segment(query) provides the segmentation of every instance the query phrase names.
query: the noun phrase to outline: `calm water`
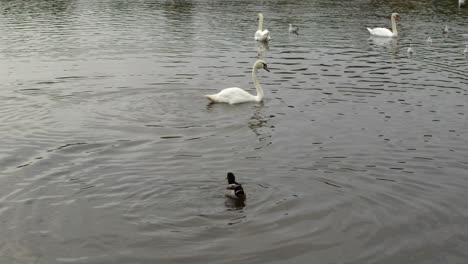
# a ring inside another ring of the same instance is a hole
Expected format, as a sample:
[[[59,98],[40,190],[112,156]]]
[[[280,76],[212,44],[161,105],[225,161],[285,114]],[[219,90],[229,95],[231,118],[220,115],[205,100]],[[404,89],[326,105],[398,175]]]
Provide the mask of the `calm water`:
[[[468,61],[462,53],[468,38],[468,7],[458,8],[455,1],[247,1],[128,1],[112,0],[40,1],[0,0],[0,263],[279,263],[466,263],[468,256]],[[203,96],[236,85],[254,91],[249,71],[260,53],[272,71],[259,73],[266,94],[264,103],[233,105],[210,105]],[[224,199],[225,173],[233,170],[249,195],[244,206]],[[401,15],[399,39],[386,40],[370,38],[365,27],[390,26],[389,15],[395,10]],[[256,12],[263,11],[265,28],[271,31],[270,47],[256,45],[253,36],[257,26]],[[299,36],[287,34],[289,22],[301,27]],[[405,52],[411,42],[416,52],[410,59]],[[448,36],[441,33],[445,23],[451,27]],[[429,35],[433,40],[432,47],[425,44]]]

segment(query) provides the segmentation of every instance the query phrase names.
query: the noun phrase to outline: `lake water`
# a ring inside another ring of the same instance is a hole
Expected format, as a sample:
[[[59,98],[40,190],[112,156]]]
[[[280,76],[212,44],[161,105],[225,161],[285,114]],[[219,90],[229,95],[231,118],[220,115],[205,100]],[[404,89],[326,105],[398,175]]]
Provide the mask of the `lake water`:
[[[468,243],[468,61],[463,52],[468,39],[468,7],[458,8],[456,1],[338,1],[334,0],[296,1],[167,1],[75,0],[49,1],[1,0],[0,11],[0,263],[30,264],[71,263],[384,263],[466,263]],[[264,102],[235,105],[209,104],[204,95],[237,85],[255,93],[249,72],[260,54],[272,70],[258,72],[265,92]],[[226,172],[233,171],[249,195],[244,204],[234,203],[223,196]],[[371,38],[365,27],[390,27],[390,13],[400,13],[398,39]],[[264,13],[264,27],[272,31],[270,47],[256,44],[253,37],[257,27],[256,12]],[[300,26],[299,35],[288,34],[288,23]],[[416,53],[408,58],[407,49],[411,43]],[[433,39],[431,47],[425,43],[428,37]],[[449,34],[441,31],[448,24]]]

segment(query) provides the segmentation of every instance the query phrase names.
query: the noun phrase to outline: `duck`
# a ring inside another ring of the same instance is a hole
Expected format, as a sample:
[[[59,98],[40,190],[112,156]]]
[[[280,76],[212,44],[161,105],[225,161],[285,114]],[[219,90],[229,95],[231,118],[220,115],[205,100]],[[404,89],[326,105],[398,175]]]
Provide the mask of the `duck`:
[[[293,27],[293,25],[291,24],[289,24],[289,33],[293,33],[297,35],[299,35],[298,31],[299,29],[299,27]]]
[[[263,69],[268,72],[270,71],[265,61],[260,59],[255,62],[252,68],[252,78],[258,95],[253,95],[246,91],[240,88],[236,87],[226,88],[222,90],[216,94],[206,95],[207,99],[211,101],[211,103],[222,103],[235,104],[249,102],[261,102],[263,99],[264,93],[262,88],[257,78],[257,73],[258,69]]]
[[[270,39],[270,33],[267,29],[263,30],[263,17],[262,13],[258,13],[257,16],[258,16],[257,20],[259,21],[258,25],[258,29],[255,34],[254,39],[257,41],[269,41]]]
[[[371,35],[381,37],[398,37],[398,35],[396,23],[396,19],[400,20],[400,17],[398,13],[392,13],[391,18],[392,27],[392,31],[386,28],[376,28],[372,29],[368,28],[367,29]]]
[[[230,198],[240,200],[244,200],[246,197],[246,195],[241,184],[240,184],[235,181],[235,177],[233,173],[232,172],[228,172],[226,178],[228,182],[228,184],[225,191],[225,196]]]

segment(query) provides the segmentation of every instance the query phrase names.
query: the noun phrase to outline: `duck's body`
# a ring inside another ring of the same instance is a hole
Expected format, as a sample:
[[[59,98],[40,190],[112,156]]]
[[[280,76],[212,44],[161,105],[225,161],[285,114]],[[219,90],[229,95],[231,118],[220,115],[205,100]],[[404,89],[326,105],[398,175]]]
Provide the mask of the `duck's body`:
[[[226,186],[225,195],[225,196],[233,199],[237,199],[242,200],[246,198],[246,195],[241,184],[240,184],[235,181],[235,177],[233,173],[229,172],[227,175],[228,185]]]
[[[258,29],[255,33],[254,38],[256,41],[269,41],[270,39],[270,33],[267,29],[263,30],[263,15],[260,13],[258,13],[258,19],[259,23],[258,25]]]
[[[394,13],[391,15],[392,31],[386,28],[376,28],[372,29],[368,28],[367,29],[371,35],[381,37],[398,37],[398,33],[396,23],[396,19],[399,19],[400,17],[398,13]]]
[[[288,28],[289,33],[293,33],[298,35],[298,32],[299,28],[297,27],[293,27],[293,25],[291,24],[289,24],[289,30]]]
[[[262,68],[269,72],[267,65],[263,60],[257,60],[252,69],[252,75],[253,81],[257,91],[257,95],[253,95],[240,88],[236,87],[228,88],[224,89],[218,93],[210,95],[206,95],[207,98],[214,103],[224,103],[235,104],[247,102],[259,102],[263,100],[264,93],[262,88],[257,78],[257,71]]]

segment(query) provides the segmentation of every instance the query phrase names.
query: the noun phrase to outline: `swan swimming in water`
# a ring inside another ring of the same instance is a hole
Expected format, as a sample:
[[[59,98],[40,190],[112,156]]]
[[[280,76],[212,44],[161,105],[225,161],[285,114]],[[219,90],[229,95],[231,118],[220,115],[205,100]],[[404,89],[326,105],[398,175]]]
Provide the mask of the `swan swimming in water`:
[[[464,50],[465,57],[466,56],[468,56],[468,44],[466,44],[466,46]]]
[[[371,35],[375,36],[384,37],[397,37],[398,35],[396,23],[396,19],[400,20],[400,17],[398,13],[392,13],[391,18],[392,27],[392,31],[386,28],[376,28],[372,29],[368,28],[367,29]]]
[[[293,27],[293,25],[291,24],[289,24],[289,33],[294,33],[298,35],[300,34],[298,32],[299,28],[300,27]]]
[[[254,37],[256,41],[269,41],[270,39],[270,34],[268,30],[263,30],[263,15],[260,13],[257,14],[259,23],[258,25],[258,29],[255,34],[255,37]]]
[[[233,173],[229,172],[228,173],[227,175],[228,185],[226,186],[225,195],[226,196],[233,199],[237,199],[244,200],[246,197],[246,195],[241,184],[240,184],[235,181],[235,177]]]
[[[446,24],[443,30],[443,34],[448,34],[449,30],[448,24],[447,26]]]
[[[225,103],[234,104],[248,102],[259,102],[263,100],[264,93],[262,88],[257,78],[257,73],[258,69],[263,69],[269,72],[267,65],[263,60],[257,60],[253,66],[252,71],[252,77],[257,93],[255,96],[238,87],[227,88],[223,90],[216,94],[206,95],[207,98],[214,103]]]

